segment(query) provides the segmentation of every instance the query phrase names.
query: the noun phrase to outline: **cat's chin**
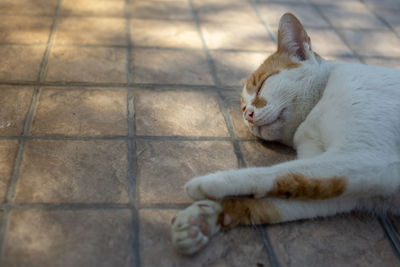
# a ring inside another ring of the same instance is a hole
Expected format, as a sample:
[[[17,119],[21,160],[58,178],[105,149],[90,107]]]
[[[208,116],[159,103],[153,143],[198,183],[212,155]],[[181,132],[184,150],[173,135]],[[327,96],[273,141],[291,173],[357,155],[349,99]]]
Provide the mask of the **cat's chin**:
[[[280,130],[282,126],[283,121],[284,120],[280,119],[272,123],[266,125],[256,126],[250,126],[249,129],[252,133],[254,135],[262,139],[269,141],[274,141],[279,139],[280,137]]]

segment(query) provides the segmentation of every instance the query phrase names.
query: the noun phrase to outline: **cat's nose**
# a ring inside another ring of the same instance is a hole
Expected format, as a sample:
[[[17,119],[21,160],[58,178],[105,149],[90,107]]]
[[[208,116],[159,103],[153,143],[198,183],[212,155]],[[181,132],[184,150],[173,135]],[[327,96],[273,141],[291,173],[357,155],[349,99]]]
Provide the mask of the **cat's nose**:
[[[253,109],[249,107],[249,108],[246,109],[244,116],[245,120],[246,120],[251,123],[255,122],[254,121],[253,119],[254,115],[254,109]]]

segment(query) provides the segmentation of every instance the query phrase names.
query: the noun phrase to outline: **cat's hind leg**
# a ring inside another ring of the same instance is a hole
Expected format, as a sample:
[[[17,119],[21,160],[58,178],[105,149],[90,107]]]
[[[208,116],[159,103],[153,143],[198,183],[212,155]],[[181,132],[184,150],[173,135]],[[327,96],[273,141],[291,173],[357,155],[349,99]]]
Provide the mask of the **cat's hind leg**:
[[[309,218],[329,216],[354,210],[357,206],[357,201],[354,199],[345,199],[337,198],[333,199],[312,201],[300,200],[288,200],[273,198],[269,199],[239,198],[231,198],[218,201],[204,200],[195,202],[187,208],[179,212],[172,224],[172,242],[176,249],[182,253],[189,255],[200,251],[221,228],[231,228],[240,225],[253,225],[277,223]]]

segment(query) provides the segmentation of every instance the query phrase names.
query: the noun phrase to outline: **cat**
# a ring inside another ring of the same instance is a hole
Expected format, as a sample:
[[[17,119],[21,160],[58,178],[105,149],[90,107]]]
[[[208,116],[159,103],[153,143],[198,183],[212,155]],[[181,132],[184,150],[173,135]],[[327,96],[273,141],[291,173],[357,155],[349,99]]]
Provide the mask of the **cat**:
[[[297,152],[297,159],[269,167],[248,168],[237,170],[222,171],[191,179],[185,186],[185,191],[196,202],[178,214],[172,223],[172,243],[182,254],[192,254],[204,247],[212,236],[222,228],[229,228],[239,225],[278,223],[302,219],[326,216],[358,210],[366,210],[379,213],[388,212],[400,214],[400,70],[350,63],[333,62],[325,60],[312,50],[310,38],[297,18],[289,12],[280,18],[278,33],[277,51],[268,57],[262,64],[247,80],[242,92],[241,104],[244,120],[253,134],[262,139],[281,142],[294,147]]]

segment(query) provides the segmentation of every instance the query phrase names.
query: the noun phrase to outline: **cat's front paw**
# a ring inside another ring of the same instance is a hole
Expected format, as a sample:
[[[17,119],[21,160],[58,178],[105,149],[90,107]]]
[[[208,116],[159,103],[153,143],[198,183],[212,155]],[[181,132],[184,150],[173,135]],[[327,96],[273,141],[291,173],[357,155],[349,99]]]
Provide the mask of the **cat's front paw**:
[[[178,213],[178,214],[172,223],[172,242],[176,249],[182,253],[188,255],[196,253],[206,245],[211,237],[212,236],[219,231],[220,227],[218,224],[218,217],[222,209],[219,203],[208,200],[205,200],[196,202],[184,210]]]
[[[188,196],[195,200],[209,199],[213,200],[220,199],[226,196],[226,191],[229,185],[224,177],[218,173],[214,173],[216,174],[211,174],[204,176],[194,178],[185,184],[184,189]]]

